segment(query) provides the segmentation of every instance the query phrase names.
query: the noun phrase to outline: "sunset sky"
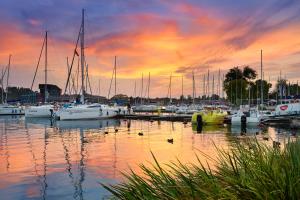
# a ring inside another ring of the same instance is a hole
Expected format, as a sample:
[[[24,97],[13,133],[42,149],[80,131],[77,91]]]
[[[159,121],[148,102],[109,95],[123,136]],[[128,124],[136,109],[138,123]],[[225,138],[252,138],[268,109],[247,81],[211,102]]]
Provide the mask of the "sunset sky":
[[[150,97],[167,96],[170,73],[174,76],[172,86],[172,90],[175,96],[179,96],[181,92],[181,76],[184,76],[184,91],[185,95],[191,94],[192,82],[191,76],[193,69],[196,76],[196,95],[202,94],[202,76],[208,69],[215,74],[216,80],[219,67],[224,74],[228,68],[238,65],[249,65],[258,70],[260,66],[260,50],[263,49],[263,59],[265,79],[271,78],[271,82],[276,81],[281,69],[283,75],[295,83],[300,77],[300,0],[245,0],[241,1],[233,0],[146,0],[40,0],[0,0],[0,68],[7,66],[9,53],[13,55],[10,81],[9,85],[16,86],[30,87],[43,39],[45,30],[49,30],[49,82],[58,85],[64,89],[67,76],[66,58],[71,57],[81,21],[81,8],[86,9],[86,55],[93,92],[99,94],[98,80],[101,80],[101,95],[107,96],[113,66],[114,56],[118,56],[117,77],[117,92],[133,95],[135,80],[137,84],[137,92],[141,90],[141,77],[143,72],[145,79],[151,73]],[[37,84],[44,81],[42,64],[37,76],[36,90]]]

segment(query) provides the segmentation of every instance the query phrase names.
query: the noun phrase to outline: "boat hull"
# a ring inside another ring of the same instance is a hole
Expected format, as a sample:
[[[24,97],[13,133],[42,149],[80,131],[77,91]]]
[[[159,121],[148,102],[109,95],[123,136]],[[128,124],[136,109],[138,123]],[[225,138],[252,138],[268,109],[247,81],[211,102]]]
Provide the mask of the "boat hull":
[[[7,106],[9,107],[0,107],[0,115],[24,115],[24,110],[22,108],[18,107],[15,107],[11,106],[13,107]]]
[[[222,125],[224,122],[224,120],[227,115],[227,114],[223,112],[213,111],[209,111],[207,112],[198,112],[193,114],[192,119],[192,123],[197,123],[198,119],[197,120],[198,116],[201,116],[202,124],[205,125]]]
[[[61,120],[73,120],[92,119],[104,119],[116,117],[118,113],[118,111],[114,109],[110,109],[92,108],[68,108],[61,110],[58,114],[58,118]]]
[[[53,111],[53,106],[32,106],[30,107],[25,109],[25,117],[36,118],[48,118],[52,117]]]

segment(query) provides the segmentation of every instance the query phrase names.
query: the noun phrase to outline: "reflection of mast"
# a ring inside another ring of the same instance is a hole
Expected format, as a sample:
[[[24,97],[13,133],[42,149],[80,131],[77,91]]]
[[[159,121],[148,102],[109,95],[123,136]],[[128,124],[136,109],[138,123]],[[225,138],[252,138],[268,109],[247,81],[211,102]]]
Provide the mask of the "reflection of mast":
[[[67,164],[67,168],[66,168],[68,172],[69,176],[71,180],[71,182],[74,186],[75,191],[74,194],[75,197],[78,193],[78,189],[75,183],[74,178],[72,171],[72,165],[70,161],[70,157],[68,148],[67,147],[63,138],[62,134],[59,134],[61,138],[62,143],[64,151],[66,164]]]
[[[43,172],[43,184],[42,193],[43,199],[46,199],[47,191],[48,184],[47,183],[47,162],[46,157],[47,159],[46,155],[47,147],[48,141],[47,143],[48,136],[46,127],[45,125],[44,140],[44,144],[43,159],[44,163]]]
[[[4,137],[5,149],[6,163],[7,163],[6,168],[7,172],[9,172],[10,164],[9,159],[10,155],[9,157],[8,141],[7,131],[6,122],[4,122]]]
[[[117,155],[117,150],[116,137],[116,133],[114,133],[114,154],[113,169],[113,177],[116,178],[116,172],[117,158],[116,153]]]
[[[43,182],[41,182],[39,172],[38,174],[37,164],[37,160],[35,154],[33,150],[32,140],[27,127],[25,126],[26,137],[29,145],[30,151],[32,155],[32,160],[34,165],[34,169],[35,175],[38,179],[37,178],[38,182],[42,185],[43,188]]]
[[[85,170],[84,161],[84,133],[82,127],[80,130],[80,156],[81,156],[79,164],[80,176],[78,187],[79,187],[79,192],[78,192],[80,199],[83,199],[83,192],[82,185],[85,179],[85,173],[84,168]]]

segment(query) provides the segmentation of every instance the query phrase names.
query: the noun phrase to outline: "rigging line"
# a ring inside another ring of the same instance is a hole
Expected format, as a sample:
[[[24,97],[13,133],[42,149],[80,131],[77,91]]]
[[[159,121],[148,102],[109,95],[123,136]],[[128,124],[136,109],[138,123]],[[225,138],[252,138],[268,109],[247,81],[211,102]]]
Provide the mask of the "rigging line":
[[[69,74],[70,69],[68,56],[66,59],[67,59],[67,70]],[[69,83],[68,91],[69,89],[69,94],[71,94],[71,86]],[[72,78],[72,77],[71,76],[71,78]]]
[[[37,73],[40,62],[43,52],[44,47],[45,45],[45,41],[46,39],[45,36],[43,42],[39,57],[38,61],[34,75],[33,80],[31,86],[30,90],[31,89],[32,90],[34,83]]]
[[[6,66],[3,73],[2,72],[1,82],[3,81],[5,80],[3,80],[5,75],[6,75],[8,67],[9,66]]]
[[[81,34],[82,28],[82,24],[80,27],[78,36],[74,50],[71,64],[70,69],[69,71],[67,80],[65,88],[64,94],[66,94],[66,91],[68,87],[70,76],[72,70],[75,57],[77,55],[79,56],[77,52],[77,49],[79,41]]]
[[[111,79],[110,84],[109,90],[108,93],[108,100],[110,95],[113,79],[115,71],[115,68],[114,68]]]
[[[88,71],[87,72],[87,78],[86,76],[87,80],[87,81],[89,85],[90,91],[91,96],[92,94],[92,90],[89,76]],[[88,63],[87,65],[87,69],[88,69]]]

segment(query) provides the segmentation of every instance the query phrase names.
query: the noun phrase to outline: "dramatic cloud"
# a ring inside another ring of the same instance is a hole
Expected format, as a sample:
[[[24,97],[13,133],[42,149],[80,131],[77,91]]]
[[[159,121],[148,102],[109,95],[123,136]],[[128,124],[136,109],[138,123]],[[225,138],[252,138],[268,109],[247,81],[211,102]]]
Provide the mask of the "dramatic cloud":
[[[181,77],[184,76],[184,86],[185,94],[191,93],[192,84],[191,75],[194,71],[196,78],[197,94],[201,93],[202,76],[209,70],[216,78],[220,68],[223,74],[229,68],[233,66],[249,64],[258,70],[260,61],[260,49],[264,51],[264,59],[265,77],[271,77],[272,81],[276,81],[280,70],[291,80],[296,81],[299,77],[297,70],[299,65],[300,39],[300,2],[296,0],[269,0],[263,1],[257,0],[245,1],[227,0],[221,2],[217,0],[205,0],[201,1],[191,0],[180,1],[162,0],[152,0],[145,2],[137,0],[122,1],[118,0],[105,1],[91,0],[76,0],[72,1],[58,0],[2,0],[0,4],[0,63],[2,67],[7,65],[9,53],[13,55],[12,72],[10,84],[29,87],[37,61],[45,30],[49,30],[49,80],[63,88],[65,84],[67,71],[66,58],[71,58],[81,21],[81,9],[86,8],[86,56],[94,92],[99,91],[98,80],[101,79],[101,95],[107,95],[113,67],[113,58],[117,55],[118,92],[132,95],[135,82],[140,91],[142,73],[145,78],[145,84],[149,71],[151,75],[151,96],[166,96],[170,73],[174,76],[172,89],[177,96],[181,94]],[[37,77],[37,82],[43,82],[43,66],[42,64]]]

